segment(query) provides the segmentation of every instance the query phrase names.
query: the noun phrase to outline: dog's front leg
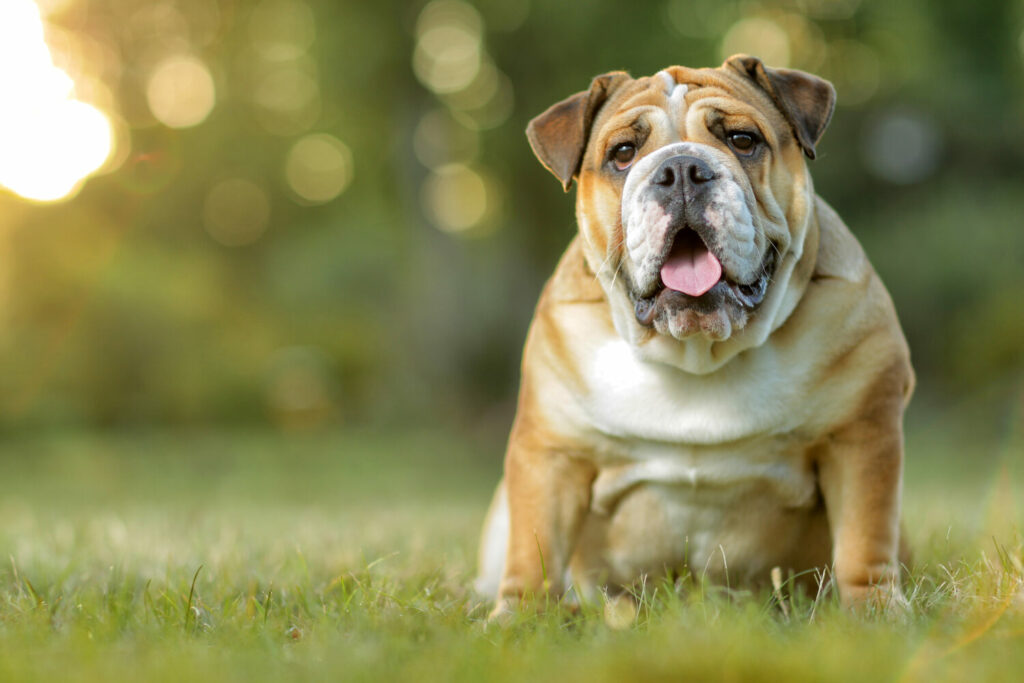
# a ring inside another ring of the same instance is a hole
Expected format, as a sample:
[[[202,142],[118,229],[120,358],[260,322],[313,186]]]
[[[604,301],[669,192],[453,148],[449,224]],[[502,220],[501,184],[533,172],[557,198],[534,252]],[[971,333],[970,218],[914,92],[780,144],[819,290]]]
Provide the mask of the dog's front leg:
[[[569,562],[590,504],[591,486],[595,476],[595,468],[591,463],[560,444],[523,427],[521,420],[511,435],[505,466],[510,522],[508,551],[493,618],[509,611],[524,600],[546,595],[559,597],[566,588],[564,580]]]
[[[832,435],[819,462],[820,484],[826,506],[832,537],[834,571],[841,601],[846,606],[862,606],[868,603],[884,606],[903,602],[899,584],[900,510],[903,458],[902,431],[902,397],[897,393],[888,399],[875,393],[873,409],[861,418],[849,424]]]

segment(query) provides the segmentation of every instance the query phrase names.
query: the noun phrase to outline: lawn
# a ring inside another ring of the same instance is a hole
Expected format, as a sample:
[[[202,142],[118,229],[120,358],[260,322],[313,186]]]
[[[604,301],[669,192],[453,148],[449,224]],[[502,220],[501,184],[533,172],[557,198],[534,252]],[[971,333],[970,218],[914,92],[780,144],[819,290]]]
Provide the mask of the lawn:
[[[917,557],[904,588],[911,601],[907,613],[855,617],[838,609],[832,597],[784,599],[783,607],[769,594],[745,594],[694,584],[677,587],[652,581],[633,622],[613,629],[598,604],[574,614],[553,607],[542,615],[522,614],[510,626],[484,628],[487,607],[470,592],[477,533],[498,469],[497,439],[462,439],[427,431],[394,435],[367,431],[302,435],[233,431],[8,436],[0,446],[0,680],[158,680],[609,680],[1020,680],[1024,674],[1024,556],[1020,533],[1024,512],[1015,502],[1024,490],[1021,438],[1010,431],[983,447],[969,436],[957,439],[936,420],[910,429],[904,517]]]

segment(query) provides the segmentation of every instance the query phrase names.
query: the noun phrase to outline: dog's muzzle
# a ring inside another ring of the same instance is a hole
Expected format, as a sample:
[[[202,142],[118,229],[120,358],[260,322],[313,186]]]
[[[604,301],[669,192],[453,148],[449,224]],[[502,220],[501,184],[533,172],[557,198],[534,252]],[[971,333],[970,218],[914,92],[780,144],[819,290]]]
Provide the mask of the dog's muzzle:
[[[766,256],[760,277],[753,283],[749,284],[734,283],[726,279],[721,279],[705,293],[695,297],[664,286],[652,295],[644,297],[637,297],[634,306],[635,317],[640,324],[649,327],[653,325],[658,310],[669,304],[675,303],[682,307],[694,308],[698,310],[714,308],[722,302],[729,302],[742,309],[753,310],[764,300],[775,266],[775,250],[771,247]]]

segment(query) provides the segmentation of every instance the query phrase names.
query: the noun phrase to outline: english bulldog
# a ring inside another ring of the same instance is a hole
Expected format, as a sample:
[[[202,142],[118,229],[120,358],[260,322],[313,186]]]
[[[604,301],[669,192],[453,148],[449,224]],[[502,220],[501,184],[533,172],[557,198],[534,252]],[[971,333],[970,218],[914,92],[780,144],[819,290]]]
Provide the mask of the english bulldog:
[[[915,383],[909,353],[891,299],[854,236],[814,189],[807,166],[833,113],[836,92],[828,81],[800,71],[767,67],[756,57],[736,55],[717,68],[669,67],[649,77],[634,79],[622,71],[599,75],[588,88],[554,105],[531,121],[526,134],[537,157],[568,191],[575,180],[578,231],[544,289],[526,340],[518,405],[500,481],[484,525],[476,587],[496,600],[495,616],[534,596],[621,591],[645,576],[686,574],[735,587],[766,585],[774,567],[796,576],[831,575],[844,606],[899,599],[900,517],[903,448],[902,415]]]

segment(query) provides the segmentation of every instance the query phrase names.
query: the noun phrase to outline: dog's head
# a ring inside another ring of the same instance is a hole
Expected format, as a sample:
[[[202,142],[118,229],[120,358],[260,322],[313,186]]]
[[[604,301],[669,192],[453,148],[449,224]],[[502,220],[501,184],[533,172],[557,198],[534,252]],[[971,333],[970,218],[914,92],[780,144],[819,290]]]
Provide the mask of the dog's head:
[[[802,256],[815,198],[803,156],[811,158],[834,109],[835,91],[827,81],[800,71],[766,68],[757,58],[737,55],[716,69],[667,68],[650,77],[635,79],[620,71],[595,77],[590,88],[556,104],[530,122],[527,134],[537,158],[569,189],[574,179],[578,182],[577,215],[587,260],[607,293],[618,333],[638,345],[678,340],[710,350],[714,344],[747,337],[744,348],[761,341],[791,311],[806,281],[790,286],[794,267]],[[691,370],[711,369],[706,358]]]

